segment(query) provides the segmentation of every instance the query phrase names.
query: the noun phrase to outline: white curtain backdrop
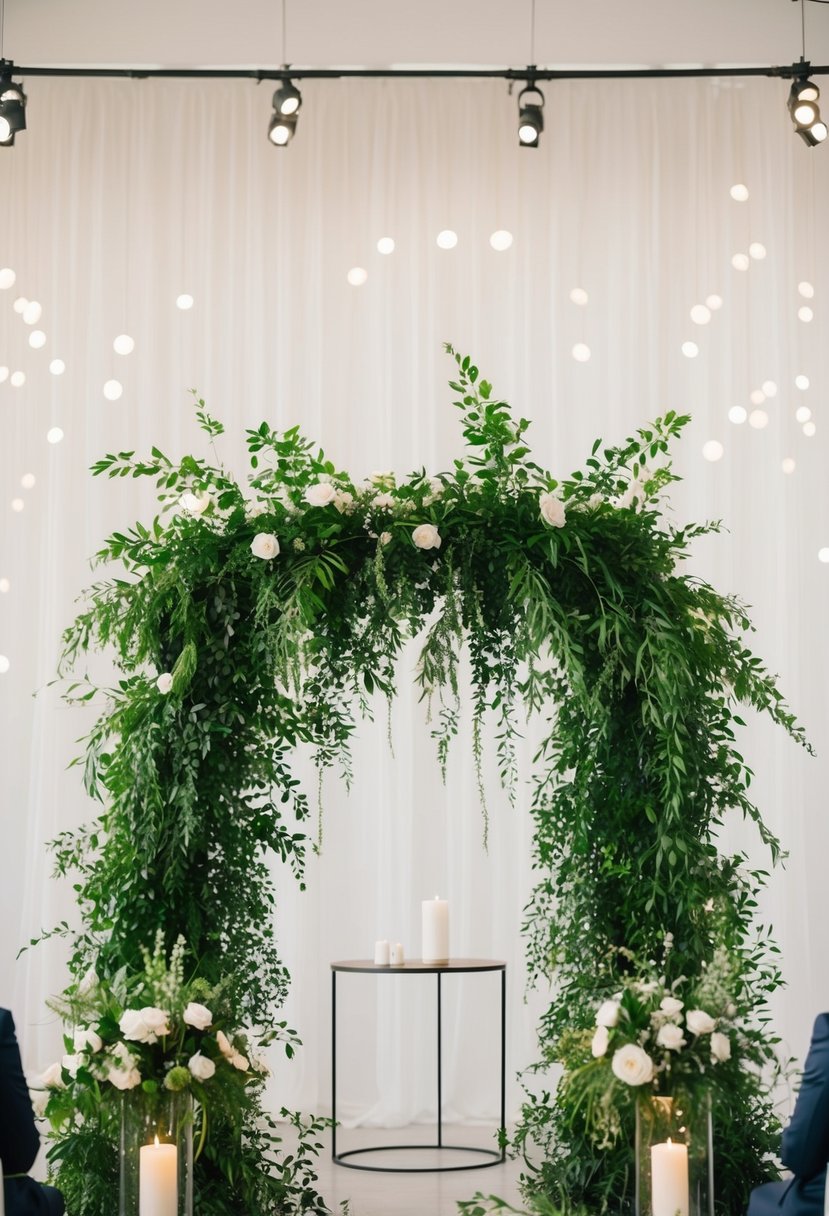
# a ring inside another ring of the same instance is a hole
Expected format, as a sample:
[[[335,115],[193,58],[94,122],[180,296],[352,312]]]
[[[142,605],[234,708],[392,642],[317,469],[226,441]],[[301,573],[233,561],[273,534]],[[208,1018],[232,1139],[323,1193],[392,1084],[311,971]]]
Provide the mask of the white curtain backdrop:
[[[515,102],[501,82],[308,82],[295,142],[279,151],[266,142],[270,90],[246,82],[29,81],[29,130],[0,155],[0,264],[16,270],[16,286],[0,294],[0,365],[26,372],[25,386],[0,383],[0,578],[0,651],[11,665],[0,677],[2,792],[0,1003],[13,1006],[30,1069],[44,1068],[59,1050],[58,1026],[44,1002],[66,982],[60,942],[14,958],[21,943],[73,912],[71,884],[51,882],[46,841],[95,813],[70,762],[91,719],[62,705],[53,680],[61,635],[91,574],[87,561],[108,532],[155,511],[149,485],[91,479],[87,467],[104,452],[160,446],[174,456],[201,444],[187,390],[196,387],[229,428],[220,453],[240,469],[245,426],[298,424],[356,476],[378,469],[446,468],[461,449],[443,340],[471,353],[499,392],[530,418],[537,459],[563,474],[581,465],[596,435],[615,442],[668,408],[694,415],[676,455],[684,480],[672,494],[677,519],[722,518],[730,531],[699,546],[693,571],[746,598],[759,631],[752,642],[774,671],[820,754],[812,760],[767,723],[751,720],[743,740],[761,809],[791,855],[759,901],[763,927],[773,925],[788,985],[773,1009],[787,1048],[802,1059],[814,1013],[829,1006],[825,935],[829,912],[826,744],[829,571],[816,554],[829,540],[827,453],[829,242],[825,220],[829,149],[808,150],[790,129],[784,82],[570,82],[547,87],[546,129],[537,151],[517,148]],[[530,888],[529,739],[516,807],[491,783],[491,835],[487,854],[466,731],[441,786],[425,711],[413,690],[414,648],[402,660],[390,755],[383,706],[359,736],[351,797],[333,775],[326,778],[323,855],[309,861],[306,892],[282,874],[276,931],[294,982],[286,1014],[307,1044],[295,1063],[276,1062],[272,1102],[327,1112],[330,1102],[330,960],[369,956],[376,938],[387,936],[418,956],[420,901],[438,892],[451,901],[453,953],[508,961],[509,1077],[534,1059],[534,1023],[548,993],[525,1000],[520,923]],[[404,1123],[434,1114],[434,992],[430,981],[342,978],[340,1113],[352,1122]],[[497,1113],[497,984],[491,975],[446,981],[445,1093],[448,1118],[492,1121]],[[766,429],[732,425],[726,413],[769,380]],[[46,347],[34,351],[12,301],[19,293],[42,304]],[[767,868],[752,832],[735,822],[723,842]],[[692,324],[688,310],[714,292],[724,301],[707,326]],[[767,250],[742,273],[730,261],[755,241]],[[810,405],[818,434],[804,437],[794,411]],[[112,340],[122,332],[136,339],[133,355],[115,355]],[[719,463],[703,461],[701,447],[713,438],[725,446]],[[514,235],[511,248],[497,253],[488,239],[499,228]],[[458,232],[456,249],[439,250],[434,239],[446,227]],[[101,388],[112,377],[124,384],[121,400],[106,401]],[[346,282],[350,267],[368,271],[362,287]],[[375,249],[382,235],[397,241],[390,257]],[[738,181],[751,191],[741,204],[728,191]],[[576,342],[590,347],[589,362],[571,357]],[[59,424],[66,438],[50,446],[45,433]],[[508,1106],[515,1113],[521,1090],[511,1079]],[[180,292],[193,294],[192,311],[175,307]],[[589,293],[586,307],[570,302],[574,287]],[[48,372],[53,357],[66,360],[62,377]],[[801,280],[814,284],[814,300],[798,295]],[[796,314],[807,303],[815,310],[810,324]]]

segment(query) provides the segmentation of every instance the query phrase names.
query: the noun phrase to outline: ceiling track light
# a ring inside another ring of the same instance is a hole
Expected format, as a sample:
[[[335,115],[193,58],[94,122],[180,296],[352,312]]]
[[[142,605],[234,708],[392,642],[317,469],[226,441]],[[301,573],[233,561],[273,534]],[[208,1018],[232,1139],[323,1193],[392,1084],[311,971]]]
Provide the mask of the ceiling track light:
[[[12,80],[13,62],[2,59],[0,63],[0,146],[13,146],[16,133],[26,129],[26,95],[21,84]]]
[[[534,148],[538,146],[540,137],[544,127],[543,114],[543,109],[545,102],[544,95],[531,79],[518,95],[518,108],[519,112],[518,127],[519,146]]]
[[[796,131],[808,146],[815,146],[825,141],[828,133],[826,124],[821,118],[818,103],[820,92],[818,87],[813,81],[808,79],[809,63],[803,60],[798,64],[792,65],[795,74],[788,98],[788,109]]]
[[[302,103],[302,97],[299,90],[290,79],[285,78],[273,94],[273,110],[268,129],[268,138],[275,146],[285,146],[293,139],[298,119],[298,112]]]

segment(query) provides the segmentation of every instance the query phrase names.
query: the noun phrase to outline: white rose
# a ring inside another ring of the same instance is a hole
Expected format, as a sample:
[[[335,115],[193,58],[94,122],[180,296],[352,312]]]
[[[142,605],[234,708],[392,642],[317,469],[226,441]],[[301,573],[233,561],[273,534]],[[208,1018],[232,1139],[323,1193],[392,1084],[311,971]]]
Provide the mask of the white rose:
[[[668,1017],[672,1017],[678,1014],[684,1008],[684,1003],[679,999],[672,997],[664,997],[660,1004],[660,1008]]]
[[[184,513],[196,516],[202,515],[210,504],[211,500],[211,495],[207,492],[203,492],[197,495],[188,491],[183,494],[180,499],[180,504]]]
[[[127,1090],[137,1087],[141,1082],[141,1075],[137,1068],[127,1069],[110,1066],[107,1071],[107,1075],[106,1079],[116,1088],[120,1090]]]
[[[686,1020],[687,1026],[690,1032],[695,1035],[711,1034],[715,1029],[716,1022],[707,1012],[700,1010],[689,1010],[686,1015]]]
[[[159,1037],[168,1036],[171,1032],[168,1024],[170,1015],[168,1011],[155,1007],[143,1007],[140,1012],[145,1023],[150,1029],[155,1034]]]
[[[642,1048],[634,1044],[627,1044],[615,1052],[612,1058],[611,1066],[614,1074],[617,1078],[632,1086],[637,1086],[650,1082],[653,1076],[653,1061]]]
[[[84,1028],[74,1031],[73,1042],[74,1048],[76,1052],[87,1051],[94,1053],[100,1051],[103,1046],[103,1042],[99,1034],[91,1028]]]
[[[73,1080],[77,1077],[78,1070],[85,1064],[85,1060],[82,1054],[77,1053],[73,1054],[67,1054],[63,1056],[61,1063],[63,1069],[66,1070]]]
[[[172,674],[168,672],[164,672],[159,675],[156,680],[156,686],[160,693],[167,695],[171,690],[173,685],[173,678]]]
[[[413,541],[416,547],[426,550],[441,547],[442,539],[436,527],[431,524],[424,523],[418,526],[413,530],[412,535]]]
[[[188,1062],[188,1067],[191,1074],[196,1080],[205,1081],[213,1077],[216,1071],[216,1066],[214,1062],[200,1053],[195,1053]]]
[[[118,1042],[111,1048],[111,1054],[122,1069],[127,1070],[135,1067],[136,1062],[134,1057],[124,1043]]]
[[[380,509],[389,510],[395,506],[395,500],[393,496],[387,493],[381,493],[374,496],[372,500],[372,505]]]
[[[250,547],[252,554],[260,559],[267,560],[274,558],[279,554],[280,548],[278,540],[273,534],[263,533],[259,533],[254,537]]]
[[[671,1023],[667,1023],[659,1028],[657,1035],[657,1044],[670,1050],[680,1050],[686,1043],[681,1027]]]
[[[242,1072],[247,1072],[250,1066],[247,1058],[241,1053],[237,1051],[234,1051],[230,1059],[230,1063],[238,1070]]]
[[[305,500],[309,505],[317,507],[323,507],[333,502],[337,496],[337,492],[335,487],[329,483],[325,482],[318,482],[306,488],[304,495]]]
[[[119,1027],[125,1039],[149,1044],[153,1044],[159,1038],[170,1034],[170,1029],[166,1022],[169,1016],[167,1012],[154,1007],[145,1007],[140,1010],[126,1010],[120,1019]]]
[[[42,1084],[47,1088],[66,1088],[65,1084],[62,1078],[62,1068],[60,1062],[55,1062],[48,1067],[43,1073],[40,1079]]]
[[[353,495],[347,491],[338,491],[333,501],[335,508],[341,513],[350,513],[350,509],[353,505],[354,501]]]
[[[212,1014],[210,1010],[203,1005],[195,1002],[190,1002],[185,1008],[182,1016],[185,1023],[201,1031],[207,1030],[212,1025]]]
[[[566,514],[564,504],[561,499],[551,493],[541,494],[539,501],[540,513],[543,520],[551,526],[560,528],[564,526],[566,521]]]
[[[392,540],[392,535],[389,531],[385,531],[380,534],[379,538],[380,544],[384,546],[389,544]]]
[[[619,1003],[614,1000],[606,1000],[600,1005],[596,1015],[596,1025],[612,1028],[618,1024],[620,1007]]]
[[[600,1024],[594,1033],[591,1045],[591,1053],[594,1058],[599,1058],[605,1056],[609,1042],[609,1031],[606,1025]]]
[[[223,1031],[219,1030],[216,1035],[217,1044],[221,1053],[226,1059],[230,1060],[234,1053],[234,1048]]]
[[[720,1032],[715,1031],[711,1035],[710,1041],[712,1058],[712,1062],[724,1062],[730,1059],[731,1055],[731,1042],[728,1036]]]

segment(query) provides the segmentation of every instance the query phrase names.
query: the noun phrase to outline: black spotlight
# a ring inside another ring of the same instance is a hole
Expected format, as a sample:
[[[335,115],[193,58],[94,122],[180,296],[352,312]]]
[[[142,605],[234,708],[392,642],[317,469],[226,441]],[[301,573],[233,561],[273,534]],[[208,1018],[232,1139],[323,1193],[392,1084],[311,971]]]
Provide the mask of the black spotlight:
[[[826,123],[822,121],[818,105],[819,89],[814,82],[800,76],[793,81],[788,100],[788,108],[796,131],[808,146],[814,146],[826,140],[828,133]]]
[[[537,147],[544,124],[543,117],[544,96],[539,88],[533,84],[528,84],[519,94],[518,99],[519,117],[518,130],[519,144],[524,147]]]
[[[3,59],[0,63],[0,146],[13,146],[16,132],[26,130],[26,97],[21,84],[11,80],[13,64]]]
[[[269,124],[268,135],[271,142],[277,146],[286,146],[293,137],[296,129],[299,109],[302,103],[302,98],[300,92],[290,80],[284,80],[273,94],[273,113]]]

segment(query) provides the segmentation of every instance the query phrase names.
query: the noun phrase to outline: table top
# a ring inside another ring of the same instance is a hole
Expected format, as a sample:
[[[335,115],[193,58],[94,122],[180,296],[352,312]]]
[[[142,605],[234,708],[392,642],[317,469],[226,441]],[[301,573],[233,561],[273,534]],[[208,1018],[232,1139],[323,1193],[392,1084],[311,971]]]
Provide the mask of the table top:
[[[506,971],[506,962],[502,961],[482,959],[451,959],[445,964],[437,964],[416,959],[408,960],[401,965],[375,965],[371,959],[338,961],[330,964],[332,971],[386,974],[421,974],[500,971]]]

